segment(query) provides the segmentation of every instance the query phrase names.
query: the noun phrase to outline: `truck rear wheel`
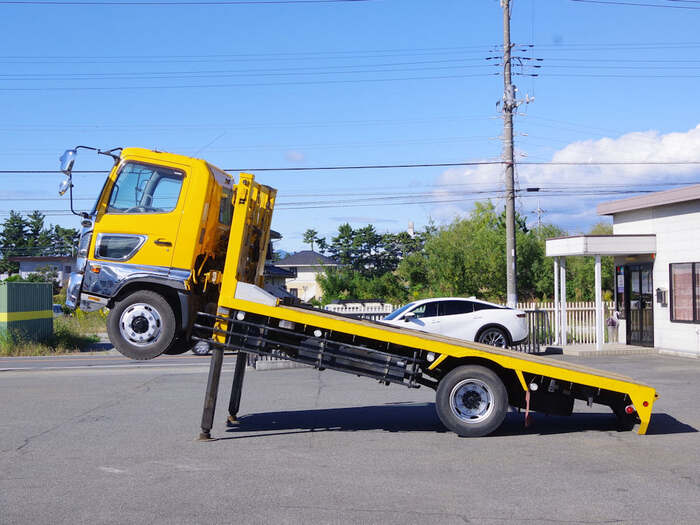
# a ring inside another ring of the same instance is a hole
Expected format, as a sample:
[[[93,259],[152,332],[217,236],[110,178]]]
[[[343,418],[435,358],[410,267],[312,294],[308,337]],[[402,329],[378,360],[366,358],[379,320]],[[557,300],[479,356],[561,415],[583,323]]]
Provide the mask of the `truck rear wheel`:
[[[110,340],[117,350],[127,357],[138,360],[148,360],[159,356],[171,346],[175,335],[176,325],[173,309],[164,297],[155,292],[146,290],[133,293],[115,304],[110,311],[107,321],[107,327]]]
[[[466,437],[475,437],[484,436],[496,430],[502,423],[506,415],[508,404],[507,390],[498,375],[488,368],[468,365],[455,368],[440,380],[436,394],[436,408],[439,418],[446,427],[461,436]]]

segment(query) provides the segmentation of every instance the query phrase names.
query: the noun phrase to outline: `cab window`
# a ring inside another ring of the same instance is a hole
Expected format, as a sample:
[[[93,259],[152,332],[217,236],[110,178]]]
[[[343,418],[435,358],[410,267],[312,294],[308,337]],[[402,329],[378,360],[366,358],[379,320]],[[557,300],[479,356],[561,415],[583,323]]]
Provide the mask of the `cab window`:
[[[157,166],[131,162],[125,164],[120,171],[111,193],[106,213],[132,214],[159,213],[170,212],[176,208],[185,174],[178,170]]]

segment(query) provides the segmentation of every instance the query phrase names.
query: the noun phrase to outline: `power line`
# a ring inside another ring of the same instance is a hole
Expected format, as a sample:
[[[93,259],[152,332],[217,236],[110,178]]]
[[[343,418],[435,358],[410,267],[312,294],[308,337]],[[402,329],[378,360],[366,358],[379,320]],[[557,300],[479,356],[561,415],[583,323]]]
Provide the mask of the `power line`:
[[[207,89],[242,87],[266,87],[277,86],[310,85],[348,84],[424,80],[454,79],[491,76],[497,76],[499,73],[476,73],[474,74],[424,76],[381,78],[353,79],[323,80],[318,80],[279,82],[220,84],[164,85],[134,86],[92,86],[25,88],[0,88],[0,92],[34,92],[57,91],[113,91],[136,90],[190,89],[194,88]]]
[[[437,163],[416,163],[365,165],[354,165],[291,167],[226,168],[222,171],[234,173],[238,172],[309,171],[350,170],[377,169],[392,169],[438,167],[452,167],[494,165],[504,165],[505,161],[500,160],[496,161],[480,161]],[[517,165],[552,166],[618,166],[630,165],[634,166],[641,165],[700,165],[700,160],[694,161],[683,160],[685,161],[590,161],[586,162],[570,161],[524,161],[516,162]],[[61,174],[61,170],[0,170],[0,175],[5,174]],[[74,170],[72,174],[106,174],[111,170]]]
[[[73,1],[53,0],[42,1],[19,0],[15,1],[0,1],[0,5],[62,6],[177,6],[225,6],[248,5],[289,4],[307,4],[368,2],[374,0],[257,0],[248,0],[214,1],[210,0],[198,1],[179,1],[167,0],[159,2],[151,1],[141,1],[139,0],[130,2],[109,0],[107,1]]]
[[[658,8],[678,9],[695,10],[700,10],[700,7],[687,6],[683,5],[656,4],[650,3],[621,1],[605,0],[569,0],[573,2],[584,3],[598,4],[622,6],[647,7]]]

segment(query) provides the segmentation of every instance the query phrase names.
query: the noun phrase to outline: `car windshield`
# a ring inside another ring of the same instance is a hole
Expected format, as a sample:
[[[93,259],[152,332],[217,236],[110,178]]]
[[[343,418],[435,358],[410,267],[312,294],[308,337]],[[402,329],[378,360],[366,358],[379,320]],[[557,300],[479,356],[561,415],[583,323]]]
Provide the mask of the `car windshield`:
[[[396,318],[408,309],[412,307],[416,303],[412,302],[405,305],[395,310],[385,317],[384,320],[392,320]]]

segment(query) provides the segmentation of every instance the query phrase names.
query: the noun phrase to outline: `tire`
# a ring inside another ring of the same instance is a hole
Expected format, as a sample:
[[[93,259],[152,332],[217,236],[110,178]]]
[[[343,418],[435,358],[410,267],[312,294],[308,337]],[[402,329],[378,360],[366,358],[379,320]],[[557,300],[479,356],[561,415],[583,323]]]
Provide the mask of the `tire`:
[[[199,356],[205,356],[211,354],[211,347],[205,342],[200,341],[195,344],[190,346],[192,353]]]
[[[507,333],[503,329],[496,327],[488,327],[479,334],[478,341],[480,343],[498,347],[505,348],[509,347],[509,338]]]
[[[463,437],[478,437],[488,435],[494,431],[503,423],[508,407],[508,396],[507,391],[503,383],[496,373],[486,367],[468,365],[455,368],[440,380],[436,394],[436,410],[441,421],[448,429]]]
[[[169,349],[175,337],[176,323],[173,309],[164,297],[155,292],[146,290],[133,293],[120,301],[111,309],[107,319],[107,327],[109,339],[118,351],[127,357],[137,360],[146,360],[153,359]]]

